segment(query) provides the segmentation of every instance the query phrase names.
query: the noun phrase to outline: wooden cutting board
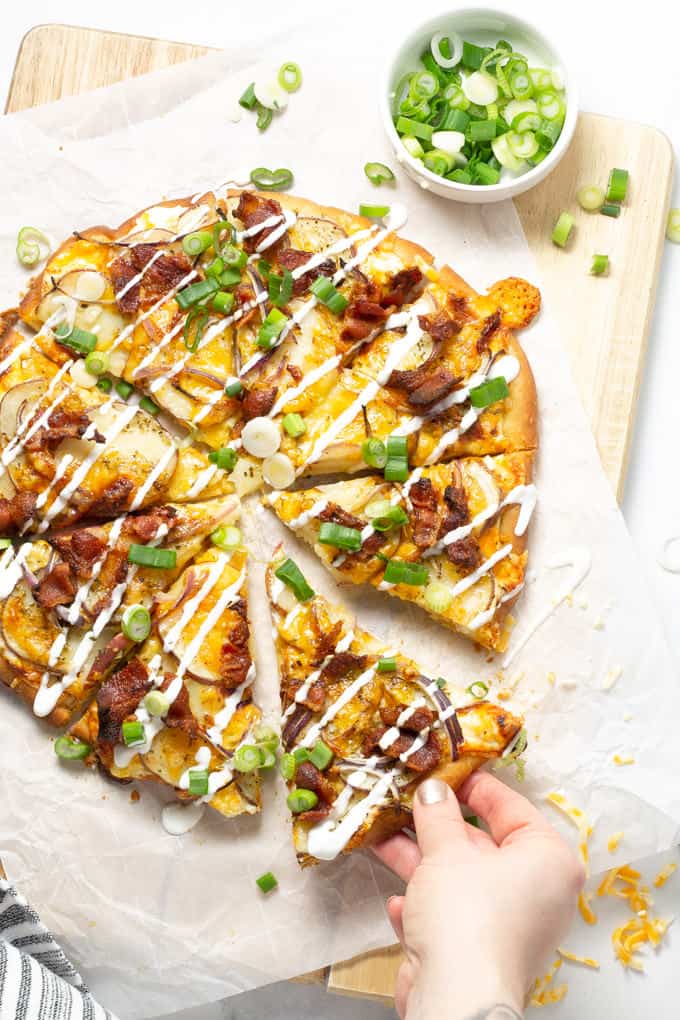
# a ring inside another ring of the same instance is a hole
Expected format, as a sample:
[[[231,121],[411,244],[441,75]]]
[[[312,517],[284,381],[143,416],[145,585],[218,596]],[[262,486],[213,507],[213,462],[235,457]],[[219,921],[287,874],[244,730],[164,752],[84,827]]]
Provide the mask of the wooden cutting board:
[[[668,139],[654,127],[581,113],[573,143],[557,169],[540,185],[515,201],[529,245],[537,261],[543,289],[555,315],[571,357],[573,372],[594,433],[605,471],[618,495],[622,493],[640,378],[655,295],[672,179],[672,150]],[[41,25],[28,33],[21,43],[5,111],[14,112],[204,55],[205,47],[60,25]],[[330,968],[327,987],[332,991],[390,1002],[400,955],[397,947],[366,955]],[[621,217],[616,220],[580,211],[574,197],[579,186],[592,183],[604,186],[613,165],[630,170],[629,199]],[[554,222],[562,209],[575,213],[577,224],[570,247],[564,252],[549,241]],[[593,253],[609,253],[612,270],[608,278],[594,278],[587,273]],[[323,978],[322,971],[308,977]]]

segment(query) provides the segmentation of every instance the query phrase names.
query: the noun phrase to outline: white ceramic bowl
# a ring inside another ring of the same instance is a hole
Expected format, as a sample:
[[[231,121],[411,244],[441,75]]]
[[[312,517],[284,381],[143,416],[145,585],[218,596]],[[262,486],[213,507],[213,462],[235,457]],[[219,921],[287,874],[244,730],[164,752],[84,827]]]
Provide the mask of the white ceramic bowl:
[[[511,198],[526,191],[542,180],[555,168],[566,152],[574,134],[578,113],[577,94],[566,64],[557,49],[538,29],[516,16],[488,8],[465,8],[445,12],[416,27],[406,35],[398,50],[389,59],[380,86],[381,113],[387,134],[398,161],[410,176],[423,187],[443,197],[467,203],[489,203]],[[480,45],[493,45],[503,37],[528,57],[530,66],[538,65],[561,70],[564,76],[566,97],[566,119],[558,141],[547,157],[535,167],[521,175],[500,181],[494,185],[465,185],[450,181],[431,172],[405,149],[394,126],[392,115],[392,98],[398,83],[405,74],[418,68],[420,56],[428,46],[433,35],[447,30],[457,32],[462,38]]]

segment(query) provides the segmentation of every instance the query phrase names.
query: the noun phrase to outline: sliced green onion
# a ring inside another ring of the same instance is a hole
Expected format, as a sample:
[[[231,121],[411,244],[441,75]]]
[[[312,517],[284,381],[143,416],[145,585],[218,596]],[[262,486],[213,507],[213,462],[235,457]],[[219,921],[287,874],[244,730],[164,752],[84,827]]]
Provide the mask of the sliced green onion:
[[[97,339],[95,334],[81,329],[77,327],[65,327],[59,326],[54,332],[55,336],[61,344],[65,345],[82,354],[88,354],[96,349]]]
[[[398,584],[402,583],[414,586],[422,586],[426,584],[428,579],[429,573],[428,569],[424,564],[392,559],[387,562],[383,578],[384,581],[391,584]]]
[[[360,215],[370,219],[382,219],[390,213],[390,206],[369,204],[362,203],[359,207],[359,213]]]
[[[443,131],[444,132],[454,131],[465,135],[466,130],[471,121],[469,115],[461,109],[453,108],[448,110],[442,122],[439,134]],[[439,147],[443,147],[440,142]]]
[[[561,134],[562,126],[561,122],[547,120],[543,119],[540,126],[536,131],[536,138],[541,148],[548,150],[552,149],[560,134]]]
[[[371,467],[381,469],[385,467],[387,460],[387,453],[385,445],[382,441],[376,438],[368,438],[362,444],[361,451],[364,462]]]
[[[223,288],[227,289],[236,286],[241,280],[241,270],[237,267],[228,267],[221,272],[217,278],[218,284]]]
[[[116,382],[115,389],[118,395],[124,400],[128,399],[134,391],[134,386],[122,379]]]
[[[183,335],[186,348],[192,353],[196,352],[201,342],[204,330],[210,315],[209,310],[202,306],[195,306],[189,310],[183,326]]]
[[[614,168],[610,172],[606,196],[606,201],[613,203],[623,203],[626,199],[629,175],[628,171],[624,169]]]
[[[521,134],[511,131],[506,135],[509,148],[513,155],[519,159],[527,159],[535,155],[539,149],[539,145],[535,135],[532,131],[526,131]]]
[[[479,121],[471,121],[468,127],[466,134],[469,139],[474,142],[479,141],[489,141],[496,136],[496,120],[481,120]]]
[[[91,375],[100,376],[108,370],[109,360],[108,354],[104,352],[91,351],[85,359],[85,368]]]
[[[278,881],[272,872],[267,872],[256,879],[256,883],[262,892],[266,894],[270,892],[278,886]],[[289,91],[294,91],[294,89],[289,89]],[[280,75],[279,71],[279,80],[281,80]],[[283,65],[287,67],[292,65]]]
[[[465,41],[463,43],[462,62],[463,66],[474,71],[479,70],[485,57],[492,52],[489,47],[481,47]]]
[[[590,274],[598,276],[608,274],[609,268],[609,257],[605,254],[594,254],[592,260],[590,271]]]
[[[176,565],[176,560],[177,554],[175,549],[168,549],[158,548],[154,546],[137,544],[133,543],[130,547],[128,553],[128,561],[133,564],[145,567],[151,567],[161,569],[173,569]]]
[[[232,447],[224,447],[211,451],[208,455],[209,461],[221,469],[227,471],[231,471],[235,467],[238,457],[237,451]]]
[[[560,247],[564,248],[566,245],[574,225],[574,217],[570,214],[566,212],[562,212],[556,222],[551,236],[552,242]]]
[[[541,90],[552,89],[552,77],[551,72],[543,68],[531,68],[528,72],[537,90]]]
[[[534,85],[529,75],[521,71],[517,71],[509,77],[509,84],[513,97],[517,100],[525,100],[531,97],[534,92]]]
[[[321,544],[330,545],[335,547],[352,551],[358,551],[362,546],[361,533],[358,529],[347,527],[331,522],[322,522],[319,532],[318,540]]]
[[[281,276],[274,273],[270,273],[267,280],[270,300],[276,307],[282,307],[286,305],[290,299],[292,294],[294,281],[291,272],[286,268]]]
[[[348,299],[341,294],[327,277],[320,276],[315,279],[311,285],[310,290],[320,302],[326,306],[334,314],[338,315],[342,313],[349,303]]]
[[[188,774],[189,782],[188,791],[190,795],[200,797],[208,796],[209,790],[209,774],[207,769],[191,769]]]
[[[219,278],[224,269],[224,262],[222,258],[218,256],[209,263],[204,269],[206,276],[214,278],[219,280]]]
[[[564,113],[564,105],[555,91],[551,89],[539,92],[536,97],[537,109],[541,117],[549,121],[555,121],[563,117]]]
[[[600,209],[600,213],[609,217],[616,218],[620,216],[621,211],[621,207],[619,204],[609,203],[604,203]]]
[[[293,754],[296,764],[299,764],[309,759],[309,752],[306,748],[302,747],[298,747],[294,749]]]
[[[333,751],[322,741],[319,739],[309,753],[309,761],[318,769],[323,771],[329,766],[333,759]]]
[[[415,158],[421,158],[424,154],[424,150],[417,138],[407,136],[402,138],[402,143],[411,156]]]
[[[300,788],[296,788],[287,796],[287,804],[290,810],[294,814],[299,814],[312,809],[318,804],[318,798],[317,794],[310,790]]]
[[[485,163],[481,162],[475,165],[474,170],[474,175],[475,183],[480,183],[486,185],[492,185],[498,183],[500,176],[500,171]]]
[[[255,83],[253,82],[248,87],[241,96],[238,103],[244,108],[248,110],[253,110],[257,104],[257,100],[254,89]]]
[[[145,697],[143,703],[144,707],[150,715],[161,718],[167,715],[171,705],[170,701],[166,694],[158,690],[151,690]]]
[[[243,269],[247,263],[248,257],[245,251],[232,243],[228,243],[220,249],[220,257],[226,267],[232,268]]]
[[[368,179],[375,185],[379,185],[385,182],[394,180],[395,176],[392,170],[385,164],[378,162],[367,162],[364,166],[364,171]],[[435,92],[436,90],[436,82],[435,84]]]
[[[208,278],[192,284],[184,288],[176,294],[176,300],[179,307],[185,310],[196,304],[200,301],[210,296],[220,288],[217,281],[212,278]]]
[[[425,153],[422,161],[425,167],[433,173],[442,176],[449,172],[454,167],[455,157],[450,153],[440,149],[433,149]]]
[[[260,748],[262,757],[262,761],[260,768],[264,770],[268,770],[275,766],[276,762],[276,755],[272,749],[266,745],[262,745]]]
[[[9,538],[0,538],[0,550],[8,549],[12,544],[12,540]]]
[[[584,186],[577,191],[577,199],[581,208],[587,211],[595,211],[599,210],[604,202],[605,198],[603,190],[596,186]]]
[[[314,591],[309,585],[299,568],[292,559],[287,558],[278,566],[274,572],[276,577],[289,587],[300,602],[306,602],[314,596]]]
[[[243,391],[243,385],[240,380],[235,379],[226,384],[225,391],[226,395],[232,398],[239,396]]]
[[[306,424],[302,416],[297,413],[288,413],[283,418],[281,423],[284,430],[290,437],[297,438],[306,433]]]
[[[292,185],[294,179],[292,171],[286,168],[279,168],[273,171],[264,167],[259,167],[252,170],[250,174],[250,180],[257,187],[262,190],[274,190],[279,191],[284,190]]]
[[[440,690],[447,690],[447,681],[442,677],[438,677],[435,682]]]
[[[424,590],[424,599],[426,607],[432,612],[440,614],[446,612],[450,607],[453,601],[453,597],[449,586],[439,581],[431,581]]]
[[[501,166],[513,172],[519,172],[522,168],[522,163],[510,150],[507,139],[507,135],[503,134],[494,138],[491,142],[491,147],[493,154]]]
[[[143,396],[139,402],[139,408],[145,411],[149,414],[155,417],[160,413],[160,407],[152,400],[147,396]]]
[[[252,735],[257,744],[263,744],[274,749],[279,746],[279,735],[275,729],[269,725],[265,724],[258,724],[252,731]]]
[[[96,387],[106,394],[110,393],[113,387],[113,381],[109,378],[100,378],[97,382]]]
[[[399,527],[407,523],[409,519],[408,515],[401,506],[395,505],[388,503],[386,508],[375,514],[375,516],[369,517],[371,524],[375,531],[380,532],[385,532],[390,530],[395,527]]]
[[[259,329],[257,339],[257,345],[265,350],[269,350],[273,346],[288,322],[288,317],[279,310],[273,307],[268,314]]]
[[[410,118],[402,116],[397,118],[396,129],[399,134],[418,138],[422,141],[430,142],[432,136],[433,130],[432,126]]]
[[[279,69],[277,79],[280,86],[286,91],[290,93],[296,92],[301,87],[302,81],[302,74],[301,69],[297,63],[293,62],[285,62]]]
[[[541,124],[541,118],[537,113],[529,111],[524,111],[516,115],[510,125],[513,132],[518,134],[522,134],[527,131],[534,132],[540,128]]]
[[[219,290],[212,299],[212,307],[221,314],[229,314],[234,306],[235,298],[233,293],[223,290]]]
[[[484,700],[488,694],[489,690],[488,685],[482,681],[475,681],[466,688],[466,693],[477,700]]]
[[[410,94],[419,98],[432,99],[439,90],[439,82],[438,77],[431,71],[427,70],[413,74],[411,79],[409,88]]]
[[[395,672],[397,669],[397,661],[396,657],[383,657],[378,660],[377,667],[377,671],[380,673],[386,673]]]
[[[461,168],[457,168],[447,175],[447,179],[462,184],[472,184],[472,174],[468,171]]]
[[[27,226],[20,229],[17,238],[16,250],[17,256],[22,265],[29,267],[34,266],[49,254],[50,242],[46,235],[37,228]]]
[[[198,231],[187,235],[182,240],[182,247],[185,253],[190,257],[197,257],[213,245],[213,235],[211,231]]]
[[[232,761],[233,768],[237,771],[245,773],[251,772],[261,767],[263,760],[263,755],[261,749],[254,745],[241,745],[234,753]]]
[[[498,401],[506,398],[509,394],[509,389],[506,381],[503,376],[499,376],[487,380],[480,385],[471,389],[469,395],[471,406],[477,408],[484,408]]]
[[[669,211],[666,228],[666,236],[668,240],[674,243],[680,243],[680,209],[674,208]]]
[[[273,110],[258,103],[256,107],[257,116],[256,119],[256,126],[261,131],[265,131],[271,124],[273,117]]]
[[[145,732],[143,724],[139,721],[133,721],[123,722],[122,727],[122,735],[124,743],[128,746],[133,746],[139,744],[144,743],[145,739]]]
[[[135,642],[140,642],[145,640],[148,636],[151,630],[151,616],[149,610],[141,604],[137,604],[128,607],[124,612],[122,618],[121,627],[124,634],[127,638]]]
[[[211,542],[219,549],[230,552],[240,547],[242,543],[242,534],[239,528],[229,525],[221,525],[210,534]]]
[[[408,442],[406,437],[388,437],[386,447],[386,462],[384,470],[384,477],[386,481],[391,481],[402,482],[407,480],[409,472],[408,459]]]
[[[466,96],[460,85],[456,83],[451,83],[444,89],[443,97],[451,110],[457,109],[463,112],[467,111],[470,106],[470,101]]]
[[[90,753],[92,749],[90,745],[86,743],[67,736],[61,736],[55,741],[54,750],[57,756],[64,760],[81,760],[87,757]]]
[[[205,271],[211,275],[218,275],[224,265],[222,258],[223,251],[231,247],[234,241],[235,235],[235,228],[227,220],[219,220],[213,227],[213,246],[216,257],[210,265]]]
[[[289,753],[284,753],[281,757],[279,763],[279,767],[281,774],[286,781],[293,781],[294,779],[297,767],[297,763],[293,754]]]

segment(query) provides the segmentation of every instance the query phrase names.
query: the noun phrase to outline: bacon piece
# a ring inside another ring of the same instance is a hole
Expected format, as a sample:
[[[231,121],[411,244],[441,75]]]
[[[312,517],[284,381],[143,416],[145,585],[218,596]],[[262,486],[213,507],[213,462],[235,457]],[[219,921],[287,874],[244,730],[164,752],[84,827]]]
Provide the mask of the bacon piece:
[[[401,270],[393,275],[387,284],[387,288],[380,301],[382,307],[399,307],[406,303],[411,303],[423,291],[425,279],[420,269],[415,266]]]
[[[288,362],[286,365],[286,370],[292,378],[298,384],[303,377],[303,373],[301,369],[297,366]]]
[[[273,406],[277,395],[277,387],[270,387],[270,388],[258,390],[250,390],[243,400],[242,405],[244,419],[247,421],[254,418],[267,415]]]
[[[174,288],[191,271],[191,264],[183,253],[168,251],[149,264],[158,251],[158,246],[154,244],[138,244],[129,248],[109,265],[109,271],[119,310],[125,314],[134,314],[140,309],[149,307]],[[141,278],[120,297],[117,295],[128,286],[131,280],[141,274]]]
[[[135,517],[131,517],[126,520],[123,530],[125,534],[130,535],[145,544],[151,542],[157,535],[163,525],[172,528],[173,520],[177,512],[174,507],[157,507],[146,513]]]
[[[335,503],[329,503],[327,507],[318,515],[318,519],[323,522],[329,522],[337,524],[341,526],[348,527],[360,530],[365,526],[365,521],[353,515]]]
[[[499,329],[501,322],[501,312],[497,310],[485,319],[483,328],[477,340],[476,345],[477,351],[481,353],[488,349],[490,341],[494,333]]]
[[[358,655],[349,651],[344,651],[335,654],[322,671],[321,678],[333,681],[342,678],[351,672],[363,669],[366,664],[367,659],[367,655]]]
[[[362,298],[350,303],[345,310],[343,328],[340,336],[341,340],[359,341],[367,338],[374,332],[376,328],[388,318],[388,311],[376,302]]]
[[[388,726],[376,726],[365,738],[363,744],[363,752],[366,757],[377,750],[389,757],[396,760],[403,754],[409,751],[418,736],[411,733],[402,733],[386,748],[380,747],[380,741],[388,731]],[[441,758],[441,748],[434,732],[430,731],[426,744],[411,755],[401,764],[406,768],[419,773],[429,771],[437,765]]]
[[[455,376],[448,368],[438,368],[421,382],[416,389],[411,391],[408,398],[411,405],[418,407],[423,407],[438,402],[453,391],[461,381],[461,376]]]
[[[77,576],[86,578],[90,577],[93,566],[100,558],[107,547],[104,539],[92,529],[81,528],[64,535],[52,537],[50,544],[57,549],[63,558]]]
[[[271,198],[267,198],[249,191],[242,191],[238,205],[234,212],[235,217],[242,222],[245,229],[251,229],[273,216],[282,216],[282,208],[278,201]],[[243,247],[247,252],[252,253],[266,240],[273,231],[279,228],[280,224],[276,224],[259,231],[251,237],[243,238]]]
[[[16,493],[10,498],[0,497],[0,532],[5,533],[10,530],[21,529],[33,516],[37,500],[37,494],[25,491]]]
[[[320,799],[329,804],[335,800],[336,794],[332,785],[318,768],[309,761],[304,761],[297,765],[295,776],[295,780],[296,786],[310,790],[317,794]]]
[[[438,525],[438,504],[435,490],[430,479],[422,477],[413,484],[409,492],[409,498],[414,510],[414,518],[413,541],[420,548],[427,548],[435,543]]]
[[[308,290],[315,278],[321,275],[329,277],[333,276],[336,270],[335,262],[330,258],[325,260],[306,273],[301,274],[298,278],[294,279],[292,292],[293,296],[299,296]],[[313,256],[312,252],[290,248],[286,248],[278,252],[276,260],[279,267],[292,271],[305,265]]]
[[[200,737],[200,730],[197,722],[191,711],[190,702],[187,689],[183,683],[164,720],[168,727],[180,729],[192,738]],[[165,692],[175,678],[172,674],[165,676],[160,690]]]
[[[134,643],[121,632],[118,632],[96,656],[89,671],[87,679],[87,684],[94,684],[100,680],[107,672],[118,657],[121,657],[132,648]]]
[[[433,340],[439,343],[445,342],[455,336],[460,332],[461,326],[455,319],[451,319],[445,312],[441,311],[434,315],[421,315],[418,320],[421,328],[431,336]]]
[[[76,587],[71,576],[70,566],[65,561],[56,565],[40,582],[34,593],[35,601],[44,608],[50,609],[60,605],[67,605],[71,603],[75,594]]]
[[[318,636],[319,639],[316,645],[313,664],[318,665],[335,649],[343,626],[342,621],[338,620],[331,626],[329,630],[322,630]],[[318,632],[318,622],[314,614],[311,619]]]
[[[121,727],[126,718],[134,713],[141,700],[152,686],[145,666],[140,659],[135,657],[125,666],[114,674],[100,689],[97,695],[97,702],[99,717],[99,741],[114,744],[120,740]]]
[[[419,706],[409,717],[400,728],[412,732],[418,733],[423,729],[431,727],[435,719],[435,713],[426,706]],[[395,726],[399,717],[408,706],[401,704],[397,705],[381,706],[380,713],[381,718],[386,725],[390,727]]]
[[[117,516],[128,508],[131,494],[135,488],[135,483],[128,477],[121,475],[109,484],[95,499],[89,509],[94,516],[101,517]]]
[[[407,761],[404,763],[407,768],[418,773],[422,773],[430,771],[438,765],[441,759],[442,751],[438,740],[434,732],[431,730],[426,744],[408,757]]]
[[[311,686],[306,697],[302,703],[308,708],[315,712],[320,712],[325,703],[326,697],[326,690],[325,685],[322,680],[317,680]]]
[[[307,822],[311,824],[315,824],[326,819],[330,812],[330,805],[319,805],[313,809],[299,814],[295,816],[297,822]]]
[[[360,531],[365,527],[365,521],[353,515],[336,504],[330,503],[319,516],[319,520],[330,522],[346,527],[350,527]],[[362,543],[361,548],[354,552],[347,552],[345,561],[348,565],[365,562],[373,556],[387,540],[388,536],[379,532],[375,532]]]
[[[39,429],[24,444],[24,448],[29,451],[52,450],[63,440],[69,438],[81,438],[91,424],[87,412],[71,412],[58,408],[50,414],[46,426]],[[105,437],[95,430],[92,440],[97,443],[105,443]]]
[[[438,537],[441,538],[449,532],[469,522],[470,516],[465,489],[461,486],[447,485],[444,491],[444,501],[447,507],[447,511],[440,527]]]
[[[239,615],[229,635],[221,650],[220,675],[226,690],[233,691],[245,680],[251,665],[251,658],[249,650],[249,627],[245,602],[240,599],[233,607]]]
[[[470,535],[450,544],[446,548],[446,554],[449,560],[457,566],[470,571],[474,570],[481,562],[481,553],[478,542],[474,536]]]

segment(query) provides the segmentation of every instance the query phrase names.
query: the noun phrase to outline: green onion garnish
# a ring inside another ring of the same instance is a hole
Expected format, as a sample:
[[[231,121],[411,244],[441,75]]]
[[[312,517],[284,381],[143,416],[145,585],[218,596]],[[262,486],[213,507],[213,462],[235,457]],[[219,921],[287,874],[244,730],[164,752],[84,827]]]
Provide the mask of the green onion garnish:
[[[226,384],[225,391],[226,395],[232,398],[239,396],[243,391],[243,385],[240,380],[235,379]]]
[[[12,540],[9,538],[0,538],[0,550],[8,549],[12,544]]]
[[[176,294],[176,302],[183,311],[187,309],[213,294],[219,289],[219,285],[214,278],[210,277],[192,284],[184,288]]]
[[[218,256],[207,265],[204,270],[207,277],[214,278],[218,280],[225,267],[222,258]]]
[[[296,91],[301,87],[302,81],[302,74],[301,69],[297,63],[293,62],[285,62],[279,69],[277,79],[280,86],[287,92],[292,93]]]
[[[423,564],[393,559],[388,561],[385,570],[383,577],[384,581],[391,584],[398,584],[402,583],[414,586],[424,586],[427,582],[429,574],[428,568]]]
[[[378,162],[367,162],[364,167],[364,171],[367,178],[375,185],[379,185],[387,181],[391,181],[395,179],[394,173],[386,164]]]
[[[463,66],[470,70],[479,70],[485,57],[492,52],[489,47],[481,47],[464,40],[463,45],[462,62]]]
[[[396,657],[384,657],[379,659],[377,665],[377,672],[382,673],[395,672],[397,668],[397,662]]]
[[[442,677],[438,677],[435,682],[440,690],[446,690],[447,686],[447,681]]]
[[[269,350],[275,343],[288,321],[288,317],[278,309],[272,308],[268,314],[259,329],[256,344],[264,350]]]
[[[256,126],[261,131],[265,131],[271,124],[273,117],[273,110],[258,103],[256,107],[257,116],[256,119]]]
[[[184,237],[182,241],[182,247],[185,253],[190,257],[197,257],[213,245],[213,235],[211,231],[198,231],[189,234]]]
[[[284,430],[290,437],[297,438],[306,433],[306,424],[302,416],[297,413],[288,413],[283,418],[281,423]]]
[[[99,376],[108,370],[109,359],[108,355],[104,352],[91,351],[85,359],[85,368],[91,375]]]
[[[472,121],[469,125],[466,134],[469,140],[473,142],[484,141],[489,141],[496,137],[496,129],[497,127],[495,119],[483,121]]]
[[[606,201],[612,203],[623,203],[626,199],[629,175],[628,171],[624,169],[613,168],[610,173],[606,196]]]
[[[150,715],[161,718],[167,715],[171,704],[166,694],[158,690],[151,690],[144,698],[143,703],[144,707]]]
[[[309,752],[306,748],[302,747],[296,747],[293,752],[293,756],[297,765],[309,759]]]
[[[287,804],[290,810],[294,814],[299,814],[312,809],[318,804],[318,798],[317,794],[310,790],[300,788],[296,788],[287,796]]]
[[[145,567],[151,567],[161,569],[173,569],[176,565],[176,560],[177,554],[175,549],[165,549],[152,546],[132,543],[128,552],[128,562]]]
[[[319,301],[327,307],[333,314],[338,315],[342,313],[347,306],[349,302],[335,287],[329,278],[324,276],[320,276],[315,279],[311,285],[310,290]]]
[[[232,310],[235,300],[234,294],[224,290],[219,290],[214,296],[211,303],[213,308],[221,314],[229,314]],[[197,341],[200,342],[200,335]],[[203,330],[201,328],[201,335]]]
[[[620,217],[621,210],[621,206],[618,204],[608,203],[604,203],[600,209],[600,213],[609,217],[616,218]]]
[[[242,249],[232,243],[228,243],[220,248],[220,255],[225,267],[238,269],[241,270],[246,266],[248,259],[247,253]]]
[[[283,778],[288,781],[293,781],[297,767],[297,763],[293,754],[289,753],[284,753],[281,757],[279,763],[280,772]]]
[[[581,208],[587,211],[596,211],[600,209],[605,200],[605,195],[601,188],[594,186],[584,186],[577,191],[577,199]]]
[[[430,143],[432,138],[433,128],[431,125],[406,117],[400,116],[396,123],[396,129],[399,134],[411,137],[415,137],[423,141]]]
[[[328,768],[333,758],[333,751],[322,741],[319,739],[309,753],[309,761],[317,768],[322,771]]]
[[[303,574],[293,560],[286,558],[274,571],[276,577],[290,588],[300,602],[306,602],[314,596],[314,592],[307,582]]]
[[[564,248],[568,240],[574,225],[574,217],[570,214],[566,212],[562,212],[554,226],[551,238],[553,243]]]
[[[605,254],[595,254],[594,253],[590,270],[590,274],[598,276],[607,274],[609,270],[609,257]]]
[[[77,327],[70,327],[67,325],[57,327],[54,331],[55,337],[61,344],[65,345],[82,354],[88,354],[96,349],[97,339],[95,334],[81,329]]]
[[[466,693],[477,700],[483,700],[487,695],[489,691],[488,685],[482,681],[475,681],[466,688]]]
[[[144,743],[145,739],[145,731],[143,725],[139,720],[123,722],[122,727],[122,735],[124,743],[128,746],[133,746],[139,744]]]
[[[387,461],[387,453],[385,445],[382,441],[376,438],[371,438],[364,441],[361,448],[362,458],[367,465],[374,468],[383,469]]]
[[[242,534],[239,528],[229,525],[221,525],[210,534],[211,542],[219,549],[230,552],[241,546],[242,542]]]
[[[332,522],[323,522],[319,530],[318,541],[322,544],[329,545],[350,551],[358,551],[361,547],[362,542],[361,537],[361,532],[357,529],[336,524]]]
[[[228,267],[221,272],[217,278],[219,286],[226,289],[235,287],[241,280],[241,270],[237,267]]]
[[[375,516],[370,518],[371,524],[375,531],[382,532],[386,532],[396,527],[400,527],[407,523],[409,519],[408,515],[401,506],[391,504],[387,502],[387,507]]]
[[[390,206],[382,205],[368,204],[362,203],[359,207],[359,213],[360,215],[370,219],[382,219],[390,213]]]
[[[223,447],[212,451],[207,455],[210,462],[216,465],[223,470],[230,471],[235,467],[238,457],[237,451],[231,447]]]
[[[279,191],[284,190],[292,185],[294,180],[292,171],[286,168],[279,168],[273,171],[263,167],[259,167],[252,170],[250,174],[250,179],[253,184],[261,190],[274,190]]]
[[[424,592],[424,601],[425,605],[430,612],[437,614],[442,614],[447,612],[453,602],[453,598],[450,587],[442,582],[434,580],[429,582]]]
[[[99,378],[96,385],[99,390],[109,395],[113,387],[113,381],[109,378]]]
[[[278,881],[272,872],[267,872],[257,878],[256,883],[262,892],[266,894],[270,892],[278,886]]]
[[[253,82],[248,87],[241,96],[238,103],[244,108],[248,110],[253,110],[257,104],[257,99],[255,95],[254,87],[255,83]]]
[[[261,767],[263,760],[263,756],[260,748],[254,745],[241,745],[234,753],[232,761],[233,768],[237,771],[246,773],[251,772]]]
[[[141,642],[147,638],[151,629],[151,616],[149,610],[140,604],[129,606],[122,615],[121,629],[126,637],[135,642]]]
[[[92,749],[88,744],[67,736],[61,736],[55,741],[54,750],[57,756],[64,760],[81,760],[87,757],[90,753]]]
[[[400,437],[392,436],[387,439],[386,450],[386,462],[384,470],[384,477],[386,481],[391,481],[402,482],[407,480],[409,472],[408,459],[408,442],[406,437],[398,436]]]
[[[147,396],[143,396],[139,402],[140,409],[155,417],[160,413],[160,407],[152,400]]]
[[[509,394],[509,389],[506,381],[503,376],[497,376],[470,390],[469,398],[472,406],[476,408],[484,408],[498,401],[506,398]]]
[[[674,208],[669,211],[666,228],[666,238],[673,243],[680,243],[680,209]]]
[[[37,228],[27,226],[20,229],[17,238],[16,250],[17,256],[22,265],[29,267],[34,266],[49,253],[50,244],[49,240],[45,234]]]
[[[124,400],[128,399],[134,391],[134,386],[122,379],[115,382],[115,389],[118,395]]]
[[[267,280],[270,301],[277,307],[282,307],[286,305],[291,297],[293,289],[293,278],[291,272],[286,268],[282,275],[270,273]]]
[[[209,774],[207,770],[203,769],[191,769],[188,774],[189,782],[188,792],[193,796],[203,797],[209,794]]]

